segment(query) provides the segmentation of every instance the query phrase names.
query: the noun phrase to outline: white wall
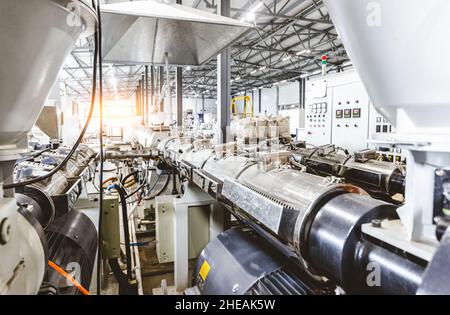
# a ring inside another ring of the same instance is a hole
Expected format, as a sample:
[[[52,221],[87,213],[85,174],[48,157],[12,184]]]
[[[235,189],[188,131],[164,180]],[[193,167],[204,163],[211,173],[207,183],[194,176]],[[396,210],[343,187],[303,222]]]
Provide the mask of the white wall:
[[[202,98],[201,96],[197,98],[183,98],[183,108],[186,110],[193,110],[194,112],[201,113],[202,109]],[[217,105],[216,99],[205,98],[205,114],[213,114],[213,117],[217,115]],[[176,100],[174,97],[172,100],[173,115],[176,117],[177,107]],[[168,99],[165,99],[165,104],[164,108],[165,113],[169,113],[169,104]]]
[[[290,82],[292,83],[288,83],[279,85],[279,105],[288,105],[299,104],[300,93],[299,84],[298,82]]]
[[[279,84],[279,106],[294,105],[299,105],[300,101],[300,86],[299,82],[289,82],[291,83]],[[290,125],[292,134],[296,134],[298,129],[304,128],[305,124],[305,113],[304,109],[296,108],[298,109],[282,110],[279,113],[282,115],[290,117]]]
[[[203,102],[201,97],[197,98],[191,98],[183,99],[183,107],[186,109],[191,109],[195,111],[193,112],[201,113],[202,109],[202,104]],[[211,99],[205,98],[204,103],[205,101],[205,113],[208,113],[217,114],[217,110],[216,99]]]
[[[275,86],[273,87],[268,89],[264,88],[262,89],[261,100],[261,114],[276,115],[278,114],[277,96],[277,87]]]
[[[253,93],[253,101],[255,113],[258,113],[259,115],[259,90],[254,90]]]

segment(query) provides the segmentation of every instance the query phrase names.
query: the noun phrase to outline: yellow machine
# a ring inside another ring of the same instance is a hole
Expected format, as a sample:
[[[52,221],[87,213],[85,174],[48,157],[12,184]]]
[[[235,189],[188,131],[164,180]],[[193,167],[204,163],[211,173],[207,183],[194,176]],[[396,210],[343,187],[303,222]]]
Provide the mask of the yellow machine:
[[[239,96],[232,99],[230,111],[235,119],[238,115],[236,102],[239,101],[244,100],[244,112],[241,118],[254,117],[254,110],[253,105],[251,101],[251,97],[249,96]],[[249,106],[250,107],[250,111],[249,115],[247,112]]]

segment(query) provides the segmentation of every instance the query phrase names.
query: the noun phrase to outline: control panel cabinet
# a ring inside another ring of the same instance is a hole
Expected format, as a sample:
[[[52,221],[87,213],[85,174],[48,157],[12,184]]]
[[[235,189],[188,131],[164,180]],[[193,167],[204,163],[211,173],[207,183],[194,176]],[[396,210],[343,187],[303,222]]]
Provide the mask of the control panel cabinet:
[[[332,143],[345,148],[353,152],[368,148],[369,130],[369,123],[370,103],[369,98],[361,82],[333,87],[333,106]]]
[[[324,79],[323,81],[311,82],[307,87],[305,110],[305,139],[307,143],[316,146],[320,146],[330,144],[332,135],[331,129],[332,115],[332,91],[328,87],[328,82]]]

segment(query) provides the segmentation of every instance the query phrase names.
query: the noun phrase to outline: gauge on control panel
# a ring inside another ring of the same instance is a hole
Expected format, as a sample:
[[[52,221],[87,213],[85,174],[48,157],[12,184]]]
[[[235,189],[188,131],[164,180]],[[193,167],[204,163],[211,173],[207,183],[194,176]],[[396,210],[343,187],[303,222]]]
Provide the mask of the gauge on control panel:
[[[353,109],[353,118],[361,118],[361,110],[360,108],[357,108]]]
[[[352,118],[352,113],[351,109],[345,109],[344,112],[344,118]]]

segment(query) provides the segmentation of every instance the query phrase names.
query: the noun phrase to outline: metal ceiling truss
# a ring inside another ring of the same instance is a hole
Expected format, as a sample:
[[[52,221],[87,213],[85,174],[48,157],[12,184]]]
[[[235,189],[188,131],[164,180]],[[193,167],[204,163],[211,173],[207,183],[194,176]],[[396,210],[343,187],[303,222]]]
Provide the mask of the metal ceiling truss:
[[[254,12],[255,30],[235,43],[231,49],[232,63],[232,93],[247,92],[258,88],[269,87],[279,82],[294,81],[320,71],[322,55],[327,55],[330,70],[340,70],[349,59],[321,0],[264,0],[264,5]],[[80,41],[71,54],[70,61],[65,67],[61,85],[64,93],[87,100],[89,96],[92,79],[92,41]],[[105,99],[130,98],[136,89],[144,70],[144,65],[104,65],[105,90]],[[183,69],[183,86],[185,96],[205,95],[216,98],[217,72],[216,60],[214,59],[200,67]],[[242,1],[232,0],[232,17],[238,19],[248,18],[247,13],[258,4],[261,0],[247,0],[243,6]],[[216,0],[193,0],[191,6],[216,13]],[[171,82],[175,81],[175,67],[171,71]]]

